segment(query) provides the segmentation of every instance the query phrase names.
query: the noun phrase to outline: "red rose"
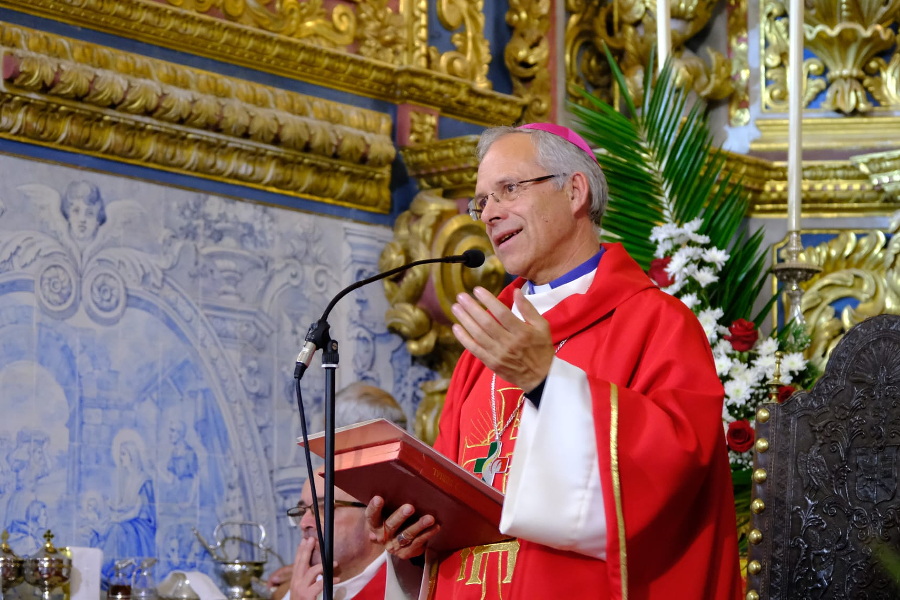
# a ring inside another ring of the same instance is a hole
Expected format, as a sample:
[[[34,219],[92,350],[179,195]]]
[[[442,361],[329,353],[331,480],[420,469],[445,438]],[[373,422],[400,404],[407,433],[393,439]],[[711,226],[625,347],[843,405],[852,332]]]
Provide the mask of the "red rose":
[[[733,349],[738,352],[745,352],[750,350],[754,345],[758,339],[759,333],[754,323],[741,318],[735,321],[729,328],[730,334],[723,337],[731,343]]]
[[[746,452],[752,448],[755,438],[755,432],[748,420],[740,420],[729,423],[726,435],[726,442],[729,449],[736,452]]]
[[[664,258],[657,258],[652,260],[648,272],[649,277],[659,286],[664,288],[674,284],[674,278],[670,277],[666,270],[666,268],[671,261],[671,257],[666,257]]]
[[[789,385],[783,385],[778,388],[777,395],[777,399],[778,403],[783,403],[789,398],[797,391],[796,387]]]

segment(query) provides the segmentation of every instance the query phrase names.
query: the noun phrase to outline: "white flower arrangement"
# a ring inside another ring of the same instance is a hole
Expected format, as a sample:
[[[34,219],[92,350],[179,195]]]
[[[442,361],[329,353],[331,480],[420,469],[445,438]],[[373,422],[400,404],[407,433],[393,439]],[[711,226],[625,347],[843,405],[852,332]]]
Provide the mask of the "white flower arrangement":
[[[800,350],[809,341],[795,331],[761,338],[755,324],[742,318],[730,324],[723,323],[724,312],[720,307],[710,306],[708,291],[719,281],[719,275],[729,259],[728,251],[709,246],[709,237],[697,233],[702,220],[697,219],[680,226],[671,222],[655,227],[650,238],[656,243],[656,256],[648,273],[664,291],[678,298],[696,314],[706,334],[711,347],[717,372],[725,390],[723,420],[733,469],[749,469],[752,465],[751,451],[754,435],[751,423],[758,406],[769,394],[768,382],[773,379],[776,363],[775,352],[784,352],[781,368],[781,383],[785,386],[813,375],[812,370]],[[788,343],[803,337],[798,343]],[[791,385],[785,392],[794,390]]]

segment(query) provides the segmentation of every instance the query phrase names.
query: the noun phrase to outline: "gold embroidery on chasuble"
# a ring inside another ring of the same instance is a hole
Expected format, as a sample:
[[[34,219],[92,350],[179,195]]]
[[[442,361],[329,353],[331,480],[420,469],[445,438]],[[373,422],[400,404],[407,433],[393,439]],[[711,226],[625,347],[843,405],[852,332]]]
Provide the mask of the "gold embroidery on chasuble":
[[[511,584],[519,547],[519,541],[514,539],[507,541],[464,549],[459,553],[460,559],[460,567],[457,581],[465,581],[465,585],[476,585],[481,586],[481,598],[486,598],[489,589],[496,588],[496,597],[502,598],[502,584]]]
[[[622,499],[621,480],[619,471],[618,446],[619,410],[618,387],[614,384],[610,385],[610,406],[611,410],[610,419],[610,459],[617,524],[619,543],[619,558],[621,577],[621,600],[628,600],[628,576],[626,538],[624,518],[624,508]]]
[[[467,470],[474,473],[478,470],[490,469],[493,475],[491,484],[502,492],[506,492],[509,470],[517,437],[524,394],[520,388],[498,381],[495,392],[495,406],[492,410],[489,388],[491,375],[488,371],[486,381],[481,381],[467,401],[460,422],[468,424],[467,430],[462,433],[460,464]],[[480,598],[491,597],[503,598],[502,585],[511,583],[515,568],[520,543],[514,539],[498,543],[462,549],[446,560],[459,560],[457,580],[467,586],[480,586]],[[501,439],[502,445],[498,456],[491,457],[490,452],[497,442],[497,429],[502,431]]]
[[[508,476],[518,432],[524,393],[521,389],[508,385],[496,388],[497,416],[498,426],[494,421],[494,417],[489,400],[480,401],[473,407],[469,415],[463,415],[463,422],[471,423],[469,431],[464,433],[460,465],[477,476],[485,466],[485,462],[490,461],[494,477],[490,484],[505,494]],[[502,430],[507,421],[511,423],[501,436],[502,445],[498,456],[491,456],[496,440],[496,432],[498,428]]]

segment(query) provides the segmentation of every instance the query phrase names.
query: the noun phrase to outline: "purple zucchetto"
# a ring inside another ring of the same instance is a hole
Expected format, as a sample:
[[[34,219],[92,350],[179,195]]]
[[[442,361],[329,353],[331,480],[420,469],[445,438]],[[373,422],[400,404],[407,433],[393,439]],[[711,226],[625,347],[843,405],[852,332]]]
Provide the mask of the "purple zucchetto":
[[[587,153],[590,157],[596,161],[596,156],[590,146],[581,136],[571,129],[559,125],[548,123],[531,123],[518,126],[519,129],[533,129],[545,131],[560,137],[575,145],[582,150]]]

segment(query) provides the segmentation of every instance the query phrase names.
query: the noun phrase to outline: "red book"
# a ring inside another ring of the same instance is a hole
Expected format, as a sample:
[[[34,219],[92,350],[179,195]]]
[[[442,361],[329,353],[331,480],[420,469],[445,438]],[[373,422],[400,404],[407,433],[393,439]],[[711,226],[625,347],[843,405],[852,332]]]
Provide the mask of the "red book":
[[[377,494],[385,499],[385,517],[405,503],[411,503],[417,510],[416,517],[431,513],[442,529],[429,543],[429,548],[442,552],[500,541],[511,537],[500,533],[499,526],[503,497],[501,493],[406,431],[383,418],[338,428],[335,433],[335,485],[365,503]],[[309,437],[309,450],[320,456],[324,456],[324,432]]]

